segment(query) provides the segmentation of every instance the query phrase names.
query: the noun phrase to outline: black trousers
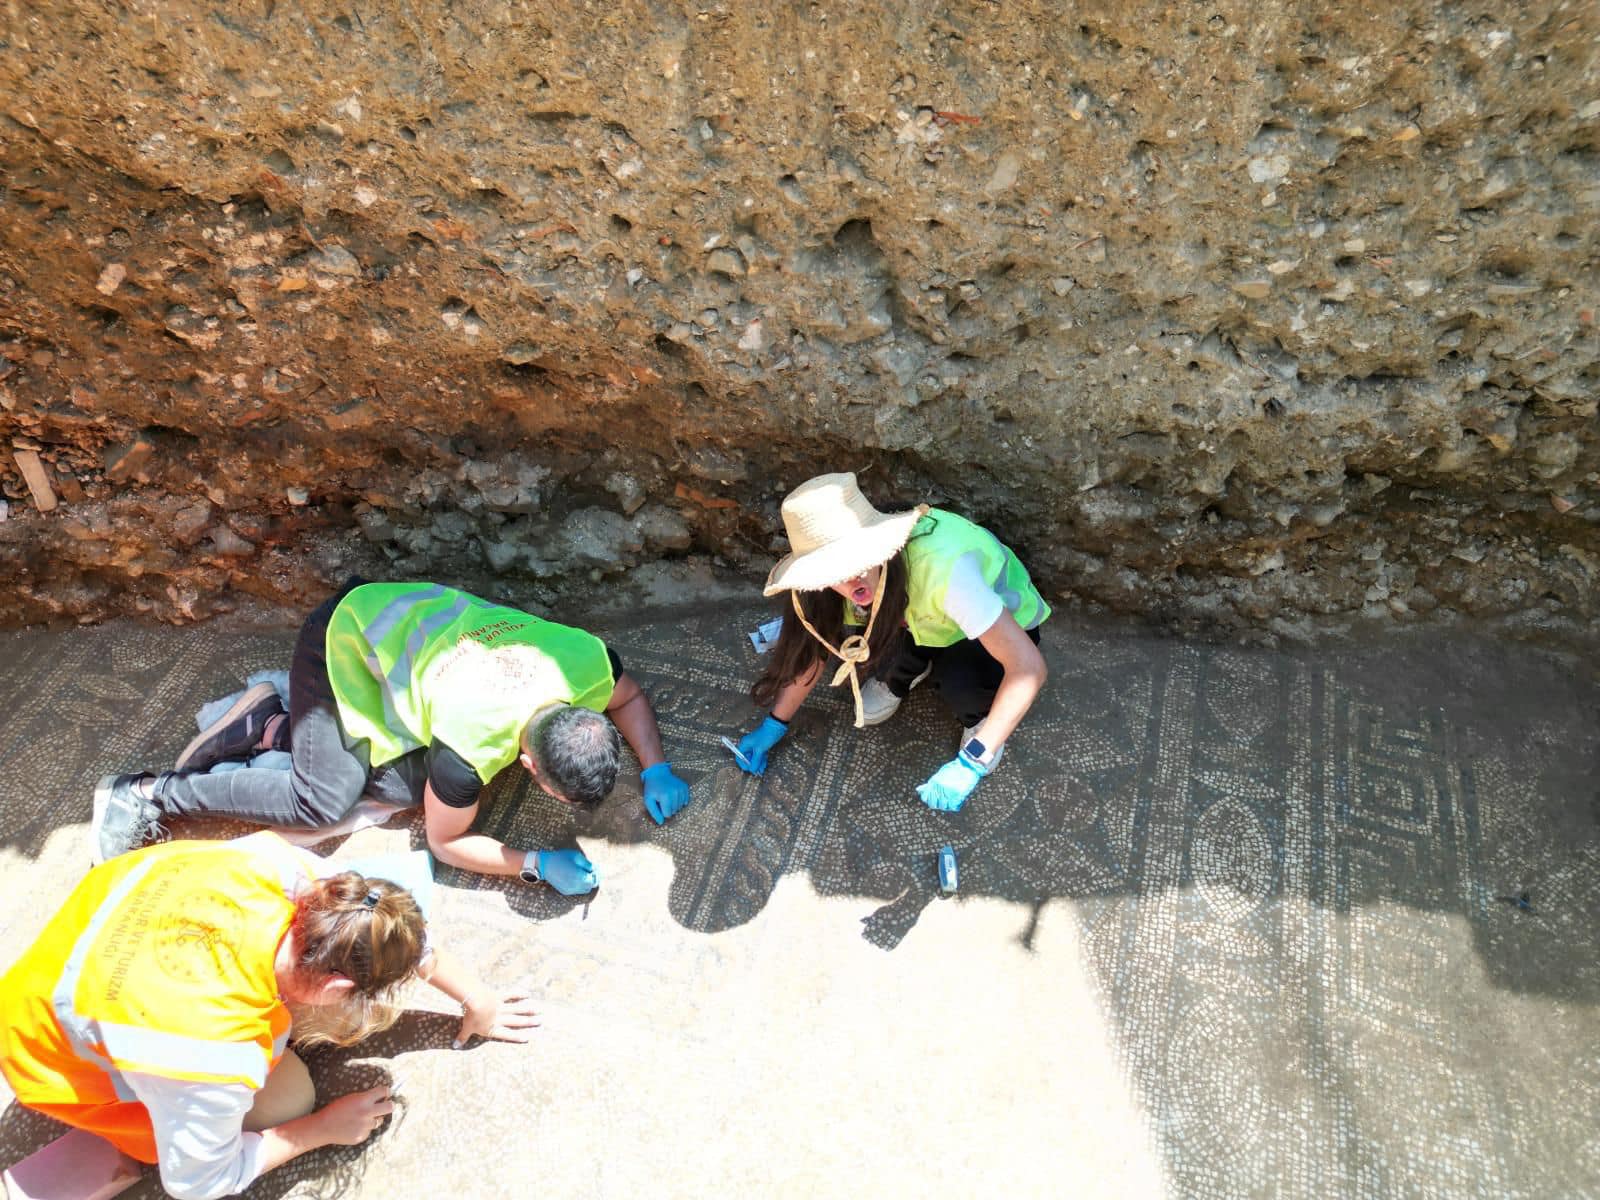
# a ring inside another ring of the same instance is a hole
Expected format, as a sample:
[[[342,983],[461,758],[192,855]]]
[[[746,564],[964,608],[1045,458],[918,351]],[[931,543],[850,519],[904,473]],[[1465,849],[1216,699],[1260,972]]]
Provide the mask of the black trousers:
[[[419,749],[373,771],[368,740],[351,738],[340,722],[326,663],[326,632],[336,605],[360,580],[350,582],[308,617],[297,637],[290,668],[289,743],[291,770],[246,768],[224,773],[170,772],[157,776],[154,798],[165,813],[187,816],[213,814],[265,824],[314,827],[335,824],[366,794],[393,805],[419,804],[426,779],[425,750]]]
[[[918,646],[904,630],[899,651],[881,677],[892,693],[902,698],[908,695],[913,680],[931,666],[927,683],[936,688],[963,726],[969,728],[978,724],[987,716],[1004,675],[1004,668],[977,640],[966,639],[945,648]],[[1025,631],[1036,645],[1040,642],[1039,629]]]

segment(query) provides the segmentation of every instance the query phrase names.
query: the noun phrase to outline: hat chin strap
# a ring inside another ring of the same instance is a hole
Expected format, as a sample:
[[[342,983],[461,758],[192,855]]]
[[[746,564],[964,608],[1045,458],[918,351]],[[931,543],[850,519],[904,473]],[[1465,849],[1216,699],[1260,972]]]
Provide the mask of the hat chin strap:
[[[886,579],[881,577],[873,599],[864,633],[844,638],[837,649],[822,637],[806,618],[797,590],[791,589],[792,606],[803,627],[832,654],[842,661],[830,684],[835,687],[848,677],[852,689],[856,715],[854,724],[857,729],[865,726],[860,686],[857,671],[858,666],[866,663],[870,655],[870,637],[885,589]]]

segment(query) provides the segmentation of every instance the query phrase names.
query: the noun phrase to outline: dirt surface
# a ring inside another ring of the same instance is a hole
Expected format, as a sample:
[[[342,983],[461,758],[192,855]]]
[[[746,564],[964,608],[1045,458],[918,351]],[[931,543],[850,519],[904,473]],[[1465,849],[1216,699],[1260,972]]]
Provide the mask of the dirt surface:
[[[633,770],[594,814],[576,814],[510,777],[497,786],[481,827],[518,846],[582,845],[602,879],[588,903],[439,868],[434,933],[499,983],[531,982],[545,1019],[534,1045],[448,1049],[456,1021],[423,989],[402,1024],[368,1045],[309,1058],[323,1097],[403,1075],[403,1116],[365,1147],[312,1153],[263,1179],[250,1197],[569,1197],[862,1194],[889,1198],[1003,1191],[1021,1197],[1552,1197],[1600,1192],[1596,1047],[1600,1045],[1600,685],[1592,659],[1570,659],[1477,638],[1418,636],[1274,653],[1052,619],[1045,632],[1050,684],[995,771],[959,814],[929,812],[911,790],[955,749],[957,725],[925,686],[888,725],[854,731],[839,693],[815,695],[759,782],[736,771],[718,740],[755,720],[745,692],[757,665],[743,634],[762,613],[746,608],[605,624],[604,633],[648,690],[693,803],[661,828],[644,816]],[[115,623],[86,631],[0,635],[0,861],[16,902],[0,913],[0,963],[32,939],[86,865],[84,819],[100,772],[168,762],[193,733],[192,710],[256,669],[286,665],[293,631],[184,630]],[[59,1127],[13,1106],[0,1115],[0,1163],[51,1139]],[[405,818],[323,849],[342,855],[420,845],[419,825]],[[940,897],[933,853],[946,842],[960,855],[961,891]],[[196,821],[179,832],[215,838],[238,830]],[[160,1195],[150,1178],[131,1197]]]
[[[1545,0],[1497,15],[1440,3],[1005,4],[950,13],[912,6],[502,2],[21,4],[0,5],[0,567],[14,586],[0,621],[74,621],[133,611],[183,623],[254,603],[300,607],[346,572],[432,576],[573,604],[638,563],[678,558],[755,579],[777,550],[776,500],[818,470],[859,469],[879,503],[944,502],[1003,532],[1055,597],[1192,627],[1332,627],[1360,618],[1406,624],[1465,614],[1527,628],[1593,624],[1600,567],[1595,308],[1600,9]]]

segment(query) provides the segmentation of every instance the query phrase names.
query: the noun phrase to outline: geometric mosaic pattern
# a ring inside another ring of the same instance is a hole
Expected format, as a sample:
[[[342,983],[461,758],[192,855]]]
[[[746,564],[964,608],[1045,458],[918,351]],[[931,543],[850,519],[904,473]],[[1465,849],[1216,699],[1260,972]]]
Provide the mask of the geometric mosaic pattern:
[[[957,726],[933,697],[916,695],[891,725],[856,732],[842,696],[804,713],[791,739],[821,743],[813,758],[777,754],[762,787],[729,770],[715,777],[729,819],[714,852],[675,894],[674,916],[708,933],[751,919],[781,872],[807,871],[819,892],[872,895],[884,902],[864,920],[863,937],[891,950],[937,895],[933,849],[949,841],[961,856],[964,889],[1040,905],[1054,896],[1074,900],[1089,934],[1106,1003],[1126,1027],[1125,1066],[1149,1102],[1182,1194],[1549,1194],[1600,1191],[1600,1091],[1593,1074],[1600,1050],[1600,716],[1595,689],[1564,681],[1554,660],[1531,682],[1428,665],[1442,646],[1419,646],[1406,662],[1444,688],[1399,706],[1385,704],[1387,654],[1377,649],[1364,667],[1376,687],[1351,686],[1335,664],[1310,657],[1086,633],[1063,640],[1058,625],[1046,642],[1053,668],[1047,695],[1009,744],[1010,769],[983,786],[981,802],[952,815],[883,799],[908,793],[957,742]],[[1499,1054],[1530,1034],[1492,1004],[1464,1006],[1491,1025],[1464,1028],[1456,989],[1477,987],[1485,948],[1522,942],[1531,933],[1554,953],[1522,986],[1552,989],[1583,1007],[1538,1032],[1573,1055],[1555,1078],[1513,1077]],[[676,682],[653,690],[666,722],[697,732],[709,751],[740,705],[712,699],[748,685],[747,656],[700,656]],[[1518,701],[1549,710],[1558,696],[1568,703],[1560,736],[1530,747]],[[1575,843],[1529,828],[1540,809],[1578,819]],[[1478,729],[1453,724],[1449,684],[1483,686],[1491,697],[1457,704]],[[642,644],[628,656],[656,679],[674,671],[674,657]],[[1568,1148],[1561,1163],[1524,1160],[1518,1148],[1533,1135]],[[1582,791],[1540,795],[1537,776],[1559,762]],[[1512,835],[1485,860],[1485,805],[1492,829]],[[698,644],[720,644],[719,624],[706,619]],[[1354,1093],[1378,1097],[1379,1127]],[[1511,903],[1532,884],[1533,912]],[[1504,650],[1502,673],[1530,653]]]
[[[749,726],[754,659],[743,635],[764,613],[748,608],[602,631],[652,697],[675,768],[694,785],[695,804],[660,829],[641,815],[634,775],[592,815],[543,802],[515,777],[502,781],[481,828],[520,845],[643,841],[672,855],[672,882],[650,926],[564,942],[555,925],[538,967],[542,989],[608,1010],[619,962],[681,1008],[674,1027],[695,1038],[696,981],[740,970],[725,934],[758,925],[780,879],[802,875],[817,894],[859,904],[861,939],[892,961],[938,896],[934,851],[950,842],[961,859],[962,894],[1013,902],[1018,944],[1029,948],[1046,905],[1069,905],[1126,1082],[1139,1099],[1173,1196],[1600,1196],[1600,689],[1591,664],[1441,635],[1362,648],[1278,651],[1211,645],[1052,620],[1043,639],[1052,677],[1000,766],[960,814],[936,813],[911,800],[912,789],[953,753],[960,729],[932,693],[919,689],[889,724],[855,731],[842,694],[818,690],[758,781],[733,768],[719,738]],[[198,701],[230,690],[249,670],[286,664],[293,634],[109,627],[62,634],[0,636],[0,799],[5,845],[37,860],[54,830],[81,820],[95,776],[114,767],[171,761]],[[506,911],[481,918],[484,953],[515,966],[526,929],[570,915],[581,902],[439,868],[446,889],[496,895]],[[353,1150],[317,1153],[262,1181],[249,1195],[363,1193],[364,1155]],[[47,1140],[54,1126],[13,1107],[0,1120],[0,1162]],[[0,944],[8,961],[44,919],[31,905],[0,913]],[[649,961],[647,947],[673,929],[698,935],[672,961]],[[404,1026],[385,1036],[394,1050],[432,1031]],[[312,1064],[324,1076],[350,1068],[336,1053]],[[131,1197],[160,1195],[149,1179]]]

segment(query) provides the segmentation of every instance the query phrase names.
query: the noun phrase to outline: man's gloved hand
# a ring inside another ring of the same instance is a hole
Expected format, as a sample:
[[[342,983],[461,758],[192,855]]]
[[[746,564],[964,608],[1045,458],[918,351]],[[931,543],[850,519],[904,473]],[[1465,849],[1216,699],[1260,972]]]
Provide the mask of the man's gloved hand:
[[[759,776],[765,774],[768,752],[787,734],[788,726],[786,722],[769,715],[756,729],[747,734],[740,740],[735,758],[739,766],[748,773]]]
[[[641,771],[644,804],[648,813],[659,826],[687,804],[691,798],[689,785],[673,772],[669,763],[661,762]]]
[[[952,812],[959,810],[984,776],[988,775],[988,768],[962,751],[957,757],[939,768],[928,780],[916,789],[923,802],[934,810]]]
[[[597,886],[598,878],[595,868],[582,852],[574,849],[540,850],[537,856],[537,869],[540,879],[548,883],[558,892],[566,896],[580,895],[590,892]]]

